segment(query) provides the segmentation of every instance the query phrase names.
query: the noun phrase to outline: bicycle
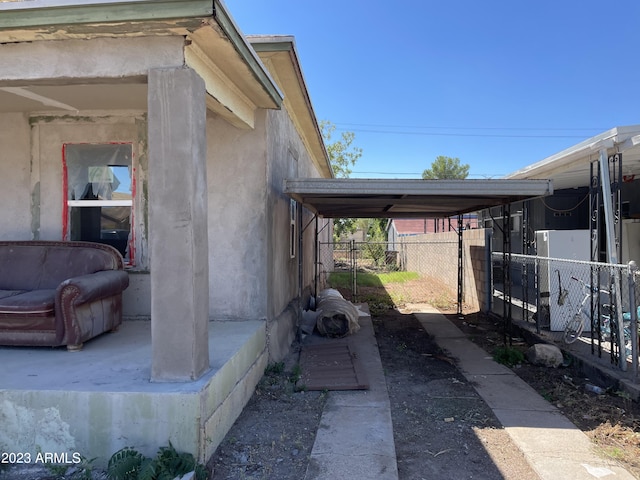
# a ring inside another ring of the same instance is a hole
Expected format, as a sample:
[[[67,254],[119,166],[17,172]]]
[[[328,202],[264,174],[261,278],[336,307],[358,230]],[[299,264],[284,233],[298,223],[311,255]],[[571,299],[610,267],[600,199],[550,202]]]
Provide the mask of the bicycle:
[[[566,324],[563,335],[563,340],[566,344],[570,344],[574,342],[579,338],[583,331],[587,320],[591,320],[592,328],[597,328],[598,325],[591,315],[590,301],[598,293],[601,298],[609,298],[609,291],[602,289],[598,289],[573,276],[570,278],[581,283],[584,296],[572,317]],[[601,303],[600,304],[601,312],[599,326],[603,339],[611,339],[613,330],[614,338],[617,333],[617,321],[613,314],[611,303]],[[623,312],[623,332],[625,344],[625,352],[627,356],[631,354],[631,317],[630,312]],[[637,309],[638,318],[640,318],[640,305]]]
[[[591,300],[594,299],[596,294],[609,296],[609,291],[595,288],[574,276],[571,276],[571,279],[580,283],[584,294],[583,298],[573,315],[566,323],[563,334],[563,341],[567,344],[573,343],[579,338],[583,331],[587,321],[591,321],[593,328],[597,327],[596,321],[591,319]],[[600,324],[601,332],[606,332],[610,335],[610,327],[611,315],[601,314]],[[610,310],[610,303],[601,304],[602,309]],[[595,300],[598,301],[597,297]]]

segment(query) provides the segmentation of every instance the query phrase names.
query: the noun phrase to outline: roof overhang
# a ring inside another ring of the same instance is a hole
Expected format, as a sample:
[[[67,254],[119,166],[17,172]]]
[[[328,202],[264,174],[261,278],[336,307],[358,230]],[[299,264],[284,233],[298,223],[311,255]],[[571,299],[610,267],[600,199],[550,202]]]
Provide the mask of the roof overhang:
[[[261,60],[238,28],[220,0],[31,0],[0,3],[0,46],[6,46],[7,63],[15,58],[29,58],[32,64],[39,61],[30,57],[34,52],[44,52],[42,62],[52,61],[45,48],[30,49],[30,44],[50,40],[135,39],[141,37],[178,38],[184,43],[184,53],[179,63],[166,51],[159,63],[147,68],[168,68],[185,64],[195,70],[205,81],[208,108],[238,127],[253,128],[255,110],[262,108],[281,108],[282,94]],[[137,97],[128,105],[146,108],[146,63],[142,61],[139,69],[97,72],[89,66],[100,62],[77,60],[77,69],[54,78],[50,70],[32,69],[27,72],[17,67],[0,73],[0,112],[66,111],[109,110],[122,103],[119,99]],[[81,87],[84,93],[69,100],[69,87]],[[114,65],[121,66],[123,62],[113,61]]]
[[[599,159],[600,152],[604,151],[609,155],[616,153],[622,153],[623,175],[640,177],[640,125],[613,128],[600,134],[506,176],[505,179],[536,179],[545,178],[552,179],[556,190],[589,186],[591,178],[590,173],[590,164]]]
[[[284,94],[284,99],[283,103],[313,160],[323,177],[331,178],[333,175],[329,159],[304,78],[293,36],[277,35],[248,35],[247,39],[265,65]]]
[[[387,218],[448,217],[552,194],[553,188],[551,180],[515,180],[493,179],[471,180],[341,179],[308,179],[285,180],[284,192],[313,212],[323,217],[332,218]]]

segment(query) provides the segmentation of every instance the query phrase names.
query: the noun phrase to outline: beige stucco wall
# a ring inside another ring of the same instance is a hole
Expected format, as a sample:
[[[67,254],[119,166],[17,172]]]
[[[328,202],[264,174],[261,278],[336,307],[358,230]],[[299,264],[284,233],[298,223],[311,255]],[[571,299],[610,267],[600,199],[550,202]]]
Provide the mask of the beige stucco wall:
[[[207,166],[209,203],[210,307],[210,318],[221,320],[265,319],[267,315],[266,300],[267,223],[266,208],[266,173],[265,112],[258,112],[255,130],[241,130],[211,114],[207,121]]]
[[[304,227],[303,251],[290,258],[290,199],[282,193],[284,178],[320,176],[284,105],[281,110],[256,110],[254,129],[239,129],[209,111],[207,119],[207,165],[210,305],[209,314],[211,320],[267,320],[278,327],[273,330],[280,355],[293,339],[299,307],[306,306],[313,287],[315,223],[310,212],[300,208],[297,224],[298,232]],[[147,131],[146,110],[130,110],[51,113],[15,114],[0,115],[0,144],[3,148],[3,164],[10,165],[3,177],[5,185],[0,194],[4,206],[2,238],[60,240],[63,236],[63,179],[62,148],[65,143],[94,143],[115,142],[132,143],[134,147],[134,175],[137,189],[134,204],[135,264],[130,270],[130,286],[124,293],[123,313],[126,319],[150,318],[151,312],[149,269],[153,267],[148,244]],[[68,78],[130,77],[141,80],[150,68],[182,65],[184,61],[182,38],[137,38],[77,40],[0,46],[3,58],[27,58],[29,62],[13,62],[11,68],[0,73],[0,80]],[[114,64],[123,51],[132,52]],[[33,60],[39,62],[38,68],[33,68]],[[304,279],[298,282],[300,268]]]
[[[210,276],[210,318],[218,320],[269,319],[280,315],[298,294],[298,260],[300,252],[292,259],[289,255],[289,198],[282,193],[283,178],[318,175],[285,111],[272,112],[260,111],[257,117],[255,130],[240,130],[211,113],[207,121]],[[67,116],[39,115],[31,118],[18,114],[0,115],[0,139],[13,168],[6,169],[7,183],[0,193],[3,204],[11,207],[4,210],[8,227],[2,230],[2,238],[62,240],[63,177],[62,148],[65,143],[93,143],[116,142],[132,143],[134,147],[134,171],[137,193],[134,207],[136,263],[130,271],[131,284],[125,293],[124,315],[128,318],[150,317],[148,232],[147,227],[147,189],[146,120],[144,112],[131,112],[126,115],[110,115],[106,113],[88,116]],[[314,224],[312,214],[303,209],[299,225],[307,226],[304,232],[303,267],[303,292],[308,292],[313,283],[314,241]]]
[[[182,417],[173,418],[175,402],[164,395],[155,395],[147,424],[143,429],[125,415],[119,421],[98,423],[98,435],[113,427],[100,442],[99,453],[103,457],[121,445],[122,438],[138,434],[153,447],[175,435],[157,421],[168,418],[181,431],[184,450],[210,453],[246,403],[268,360],[281,359],[295,333],[298,280],[299,251],[295,259],[289,258],[289,199],[282,194],[282,180],[295,175],[318,176],[285,109],[276,111],[257,110],[254,129],[238,129],[209,113],[206,126],[210,301],[209,315],[212,320],[259,320],[240,322],[210,322],[214,324],[252,327],[251,341],[242,341],[241,363],[233,358],[221,366],[228,369],[219,384],[203,389],[201,399],[212,404],[194,417],[195,396],[182,404]],[[3,225],[2,238],[62,240],[64,200],[62,150],[64,143],[131,142],[134,150],[134,177],[137,189],[134,202],[135,264],[130,270],[130,287],[125,291],[123,311],[126,318],[149,318],[151,314],[150,270],[154,264],[148,244],[148,199],[154,200],[147,183],[149,169],[158,167],[147,163],[148,129],[144,105],[111,111],[70,111],[55,115],[43,110],[29,117],[21,114],[0,115],[0,140],[4,187],[0,192]],[[142,83],[150,68],[183,67],[184,37],[132,38],[27,43],[0,47],[2,60],[10,60],[11,67],[0,72],[0,81],[59,81],[107,78],[119,81],[129,76]],[[91,435],[95,435],[93,413],[79,407],[85,398],[59,398],[55,395],[13,400],[35,410],[52,399],[57,404],[64,401],[65,414],[87,431],[77,435],[77,443],[93,449]],[[313,276],[313,227],[305,232],[303,292],[309,289]],[[149,399],[106,393],[105,398],[117,405],[126,400],[128,406],[148,405]],[[166,278],[166,288],[181,289],[180,285]],[[305,226],[311,217],[307,214],[298,223]],[[233,331],[219,334],[237,338]],[[212,403],[221,394],[220,405]],[[135,100],[145,102],[143,94]],[[210,433],[212,440],[202,438]],[[128,322],[130,326],[144,322]]]
[[[0,204],[2,204],[2,226],[0,233],[0,240],[12,240],[31,239],[31,199],[30,156],[31,152],[30,141],[30,129],[27,116],[17,113],[0,114],[0,144],[2,153],[0,155],[0,165],[2,169],[2,188],[0,188]],[[37,184],[34,189],[34,195],[38,198]]]
[[[283,181],[287,178],[320,176],[285,110],[257,112],[255,130],[243,130],[235,128],[214,115],[209,116],[207,126],[209,216],[210,287],[211,291],[210,315],[213,320],[265,319],[272,328],[268,329],[273,361],[282,356],[294,338],[299,309],[305,302],[298,303],[299,289],[304,297],[308,298],[313,282],[315,223],[310,212],[300,208],[302,216],[298,218],[298,231],[305,226],[302,252],[297,251],[293,259],[290,255],[290,199],[283,192]],[[303,282],[298,284],[299,261],[302,257]]]
[[[268,327],[270,358],[277,361],[285,354],[295,335],[300,311],[306,307],[313,284],[315,225],[312,214],[300,206],[296,207],[296,238],[303,232],[302,249],[297,241],[295,248],[295,257],[291,257],[290,227],[291,223],[291,200],[283,191],[285,179],[319,177],[320,175],[287,113],[285,109],[267,112],[268,125],[267,136],[268,153],[267,186],[268,231],[267,272]]]

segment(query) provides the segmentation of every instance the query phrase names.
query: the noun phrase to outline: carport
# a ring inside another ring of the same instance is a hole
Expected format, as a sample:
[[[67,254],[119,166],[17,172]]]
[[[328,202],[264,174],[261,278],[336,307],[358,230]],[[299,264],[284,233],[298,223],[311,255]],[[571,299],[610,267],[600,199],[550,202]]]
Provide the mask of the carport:
[[[284,193],[315,214],[316,223],[316,246],[318,234],[318,217],[331,218],[448,218],[458,216],[458,313],[462,312],[462,215],[492,207],[502,206],[503,227],[509,225],[511,203],[546,196],[553,193],[552,180],[519,180],[509,179],[463,180],[379,179],[330,179],[306,178],[302,179],[285,180]],[[510,262],[510,245],[506,244],[503,250],[506,262]],[[505,286],[511,284],[505,278]]]

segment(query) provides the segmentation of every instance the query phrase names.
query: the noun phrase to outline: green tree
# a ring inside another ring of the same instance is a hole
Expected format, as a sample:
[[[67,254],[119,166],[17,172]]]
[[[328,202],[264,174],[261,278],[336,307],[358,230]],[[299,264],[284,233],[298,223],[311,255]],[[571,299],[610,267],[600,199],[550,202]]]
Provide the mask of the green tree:
[[[355,138],[354,132],[342,132],[340,139],[332,141],[334,132],[336,128],[334,124],[323,119],[319,124],[334,175],[337,178],[348,178],[352,171],[351,168],[362,155],[362,149],[352,145]]]
[[[379,266],[383,264],[385,259],[386,245],[387,236],[386,235],[386,229],[388,220],[383,218],[372,218],[368,219],[362,219],[357,222],[357,227],[366,232],[366,242],[367,242],[363,248],[366,256],[374,260],[375,265]]]
[[[458,158],[454,158],[443,156],[438,156],[434,161],[429,169],[425,169],[422,174],[422,179],[465,179],[468,175],[470,166],[467,164],[460,164],[460,160]]]
[[[323,119],[319,124],[334,176],[337,178],[348,178],[352,171],[351,168],[362,155],[362,149],[352,145],[355,138],[354,132],[343,132],[340,139],[333,140],[333,135],[336,128],[334,124]],[[356,231],[357,228],[355,219],[349,218],[339,218],[334,220],[334,232],[333,230],[334,241],[339,241],[339,239]]]

